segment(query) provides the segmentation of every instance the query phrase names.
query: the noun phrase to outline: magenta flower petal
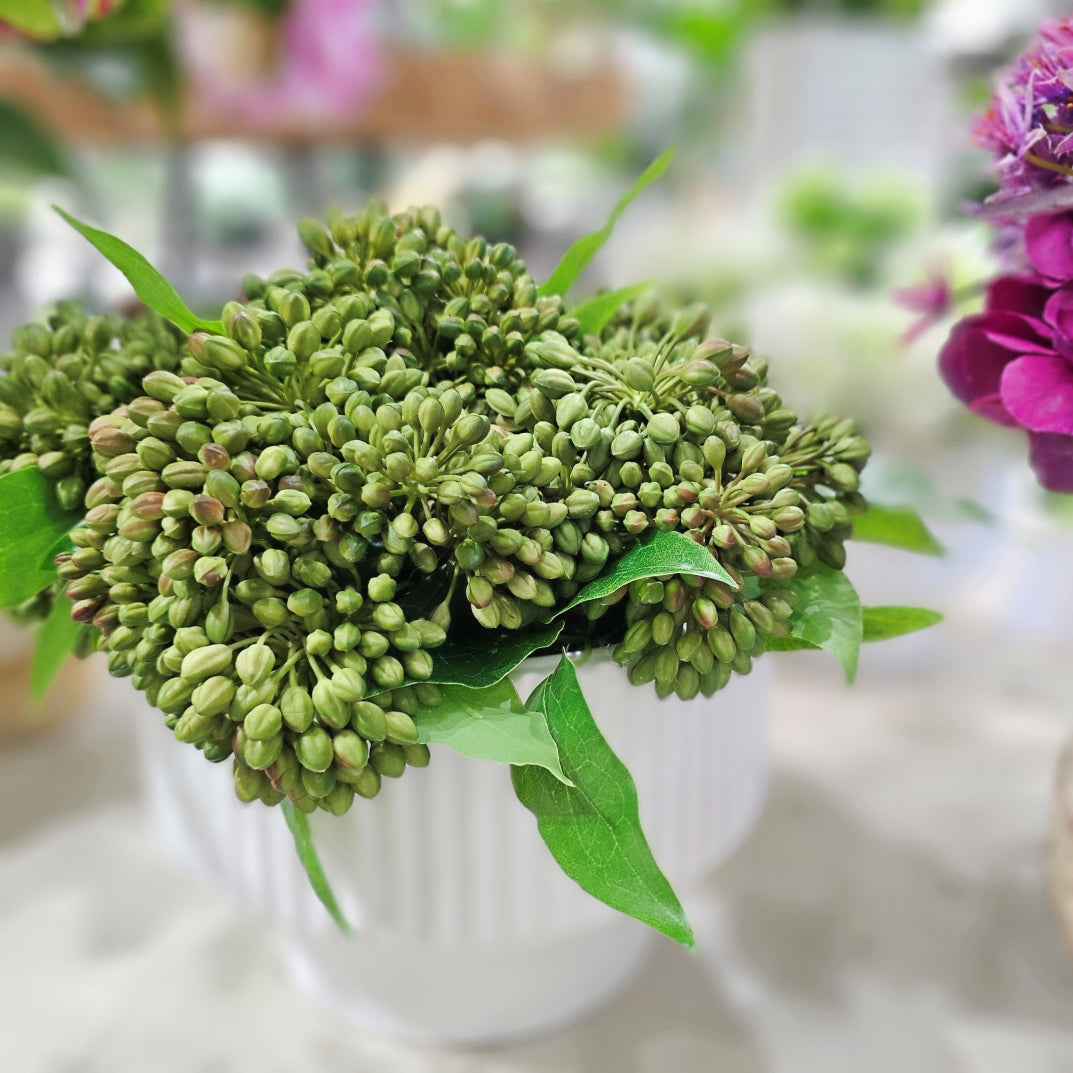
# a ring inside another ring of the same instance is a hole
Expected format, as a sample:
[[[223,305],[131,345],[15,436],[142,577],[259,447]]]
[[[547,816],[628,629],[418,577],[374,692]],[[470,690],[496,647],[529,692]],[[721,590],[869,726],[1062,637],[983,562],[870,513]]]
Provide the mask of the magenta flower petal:
[[[986,289],[986,303],[989,310],[1007,310],[1014,311],[1038,321],[1043,317],[1045,306],[1053,290],[1042,278],[1036,276],[1011,274],[998,277],[988,283]]]
[[[1002,311],[996,311],[984,314],[988,321],[980,327],[990,341],[1014,353],[1054,353],[1054,347],[1046,324],[1018,314]]]
[[[1070,351],[1070,344],[1073,339],[1073,285],[1068,285],[1053,292],[1045,307],[1044,319],[1054,330],[1056,349],[1069,355]]]
[[[1025,226],[1025,247],[1028,258],[1033,268],[1042,275],[1050,279],[1065,281],[1073,279],[1073,213],[1050,214],[1030,217]]]
[[[1001,426],[1010,427],[1020,427],[1016,419],[1010,414],[1000,393],[976,396],[969,405],[970,410],[975,414]]]
[[[993,314],[979,314],[964,318],[955,325],[939,356],[939,368],[943,378],[954,395],[982,415],[999,424],[1012,425],[1017,423],[1003,406],[1000,393],[1002,373],[1008,363],[1017,356],[1016,352],[993,342],[982,329]]]
[[[1073,437],[1064,435],[1049,433],[1030,433],[1030,462],[1041,484],[1046,488],[1054,492],[1073,493]]]
[[[1073,369],[1061,356],[1027,355],[1011,361],[1002,372],[1000,390],[1005,407],[1018,423],[1031,431],[1073,435]]]

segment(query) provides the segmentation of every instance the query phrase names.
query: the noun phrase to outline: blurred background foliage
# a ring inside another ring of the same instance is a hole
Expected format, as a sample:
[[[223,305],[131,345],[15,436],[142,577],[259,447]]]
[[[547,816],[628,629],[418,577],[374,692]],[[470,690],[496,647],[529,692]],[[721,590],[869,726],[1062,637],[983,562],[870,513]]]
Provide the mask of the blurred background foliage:
[[[2,330],[73,294],[101,307],[129,301],[124,282],[81,247],[47,211],[56,200],[92,216],[146,250],[192,302],[210,310],[231,295],[245,270],[266,271],[299,256],[291,221],[335,203],[350,208],[375,193],[395,204],[436,200],[456,224],[515,242],[538,274],[549,271],[563,247],[598,220],[641,167],[670,142],[680,148],[672,175],[638,204],[583,281],[582,291],[656,277],[681,295],[712,303],[723,330],[770,354],[782,390],[813,405],[861,412],[879,446],[921,465],[942,445],[991,441],[950,402],[930,370],[946,324],[975,301],[993,262],[987,244],[960,206],[987,193],[989,179],[966,135],[968,117],[987,91],[988,73],[1057,5],[1045,0],[171,0],[0,0],[0,311]],[[942,279],[952,299],[905,339],[922,310],[899,307],[895,297]]]

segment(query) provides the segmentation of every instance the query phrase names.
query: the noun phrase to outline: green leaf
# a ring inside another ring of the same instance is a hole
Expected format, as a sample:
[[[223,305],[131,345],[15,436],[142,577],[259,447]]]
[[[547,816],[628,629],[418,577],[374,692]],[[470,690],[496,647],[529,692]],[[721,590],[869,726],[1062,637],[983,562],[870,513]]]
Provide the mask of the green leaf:
[[[52,609],[39,630],[30,673],[30,691],[32,698],[39,700],[45,697],[56,675],[69,657],[74,653],[82,627],[71,618],[72,602],[61,594],[55,598]]]
[[[427,682],[439,685],[458,685],[476,690],[500,682],[533,653],[552,646],[564,628],[561,616],[578,605],[609,595],[625,584],[640,578],[682,573],[720,580],[734,588],[734,582],[710,551],[678,532],[646,534],[617,560],[609,572],[586,585],[569,604],[551,615],[551,621],[518,630],[480,630],[477,636],[450,641],[432,651],[433,673]],[[407,678],[403,685],[415,685],[417,680]]]
[[[921,608],[876,606],[862,608],[861,617],[862,632],[861,641],[867,643],[884,641],[928,628],[943,621],[944,616],[936,611]],[[765,649],[769,652],[781,651],[816,650],[822,648],[820,644],[792,634],[784,638],[766,638]]]
[[[56,504],[51,487],[36,467],[29,467],[0,477],[0,607],[14,606],[35,595],[55,581],[57,575],[51,560],[58,547],[66,541],[68,532],[83,518],[81,512],[65,512]]]
[[[754,14],[745,4],[722,5],[714,12],[703,6],[675,8],[665,12],[658,10],[655,27],[677,44],[684,45],[696,54],[709,67],[719,67],[733,58],[734,51]]]
[[[286,799],[280,804],[287,824],[293,836],[298,857],[307,875],[312,889],[343,933],[350,933],[352,929],[337,903],[315,849],[307,816],[295,807],[292,801]]]
[[[558,294],[565,296],[573,284],[586,268],[610,236],[619,218],[637,196],[648,186],[659,179],[667,170],[674,156],[674,148],[670,147],[652,162],[613,208],[603,227],[580,238],[566,252],[549,279],[540,289],[540,295]]]
[[[10,170],[35,176],[45,174],[69,176],[70,170],[62,149],[51,133],[30,114],[9,101],[0,101],[0,168],[5,172]]]
[[[0,20],[9,24],[14,28],[36,38],[45,39],[52,39],[60,35],[62,27],[57,7],[51,0],[5,0],[0,5]]]
[[[574,785],[566,786],[540,767],[513,767],[512,780],[519,800],[536,816],[539,832],[561,868],[587,892],[616,909],[638,919],[684,945],[693,946],[693,935],[680,902],[654,859],[640,826],[636,792],[632,777],[599,732],[580,689],[573,664],[564,656],[553,674],[526,703],[542,711],[558,747],[563,769]]]
[[[128,280],[141,301],[173,323],[183,331],[189,333],[199,330],[222,334],[222,324],[217,321],[206,321],[199,318],[190,310],[171,284],[137,251],[117,237],[79,221],[56,205],[54,210],[104,255]]]
[[[534,765],[546,770],[563,783],[572,785],[562,769],[557,748],[542,713],[529,710],[524,706],[510,680],[504,679],[498,683],[479,689],[471,689],[456,685],[445,687],[443,704],[436,708],[422,711],[415,719],[421,743],[444,745],[470,758],[514,765]]]
[[[854,517],[852,538],[859,541],[881,544],[924,555],[941,556],[945,554],[945,549],[927,527],[915,510],[907,506],[886,507],[871,503],[866,513]]]
[[[561,616],[578,605],[608,596],[623,586],[639,579],[666,575],[683,574],[710,578],[723,582],[735,590],[738,586],[711,552],[682,533],[674,530],[666,532],[655,532],[640,539],[615,561],[607,573],[589,583],[562,609],[554,613],[555,617]]]
[[[804,643],[795,647],[813,646],[827,650],[839,660],[845,669],[847,681],[852,682],[856,673],[862,634],[862,612],[859,598],[849,578],[841,571],[817,563],[788,581],[766,583],[765,588],[791,590],[799,596],[790,623],[790,639]],[[777,649],[776,639],[770,639],[769,649]]]
[[[819,650],[821,646],[799,637],[791,636],[784,637],[765,637],[765,652],[788,652],[806,650]]]
[[[481,630],[479,638],[449,642],[431,651],[433,662],[433,674],[427,681],[431,684],[463,686],[474,690],[494,685],[504,679],[527,658],[535,652],[553,645],[564,627],[562,621],[532,626],[521,630]],[[415,684],[419,680],[407,679],[405,685]]]
[[[928,628],[937,624],[943,620],[943,615],[937,611],[921,608],[897,606],[877,606],[862,608],[862,641],[867,642],[875,642],[893,638]]]
[[[600,293],[571,309],[569,314],[579,320],[583,334],[599,334],[623,304],[632,301],[640,295],[651,288],[651,283],[641,282],[623,287],[613,291]]]

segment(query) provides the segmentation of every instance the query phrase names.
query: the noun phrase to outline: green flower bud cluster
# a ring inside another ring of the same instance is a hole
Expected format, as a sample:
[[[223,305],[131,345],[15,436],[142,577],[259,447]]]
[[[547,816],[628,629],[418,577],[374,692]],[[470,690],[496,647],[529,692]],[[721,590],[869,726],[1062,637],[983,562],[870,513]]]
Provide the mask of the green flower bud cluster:
[[[35,465],[53,482],[62,509],[78,509],[93,475],[87,429],[93,416],[109,412],[141,394],[141,378],[155,369],[177,370],[184,337],[154,312],[126,320],[118,316],[90,317],[75,303],[61,303],[44,323],[30,323],[15,330],[11,350],[0,356],[0,474]]]
[[[141,394],[141,378],[155,369],[177,370],[186,338],[159,315],[150,312],[128,319],[118,316],[89,316],[78,303],[61,302],[44,322],[31,323],[14,330],[11,349],[0,356],[0,475],[36,465],[53,488],[59,506],[68,512],[81,508],[88,484],[96,477],[89,442],[89,425],[96,415],[107,413]],[[47,617],[59,586],[44,590],[11,612],[18,621],[30,621]],[[90,635],[87,630],[81,648],[88,651]]]
[[[729,669],[746,672],[768,636],[784,636],[793,604],[791,594],[776,587],[817,560],[841,569],[852,513],[862,507],[857,478],[870,450],[851,422],[830,418],[803,427],[768,384],[766,363],[753,359],[747,349],[707,335],[708,313],[700,306],[666,312],[648,297],[621,312],[599,337],[589,336],[573,344],[553,331],[544,333],[530,348],[555,357],[513,396],[513,409],[488,390],[485,399],[513,429],[526,428],[547,462],[559,466],[559,477],[540,493],[554,502],[557,488],[570,516],[586,535],[612,541],[614,550],[649,529],[682,531],[709,548],[740,587],[738,591],[710,582],[686,601],[683,589],[700,584],[694,577],[653,579],[586,608],[588,618],[599,618],[620,601],[617,658],[629,667],[634,682],[654,681],[660,694],[711,692],[725,684]],[[750,576],[764,583],[764,596],[748,600],[741,591]],[[571,596],[570,586],[559,584],[556,598]]]
[[[461,236],[442,221],[439,211],[430,206],[390,215],[383,203],[371,201],[355,216],[334,215],[325,226],[314,220],[302,220],[298,231],[313,260],[309,273],[280,272],[266,279],[249,276],[244,283],[251,320],[271,342],[284,348],[270,359],[273,366],[283,371],[292,359],[299,363],[315,355],[322,369],[340,361],[362,370],[353,377],[370,391],[380,387],[374,376],[419,367],[439,378],[463,379],[476,386],[518,387],[533,362],[527,346],[541,332],[556,329],[570,339],[578,333],[578,321],[565,315],[560,296],[542,296],[512,245]],[[358,296],[376,311],[374,320],[360,302],[332,303],[343,296]],[[385,349],[399,362],[385,367]]]
[[[675,692],[686,701],[700,693],[709,696],[727,684],[732,672],[749,674],[753,659],[762,654],[766,636],[783,637],[797,597],[790,591],[773,590],[746,600],[724,583],[687,576],[670,576],[632,583],[627,589],[626,633],[612,653],[616,661],[629,667],[630,682],[637,685],[653,681],[661,698]]]
[[[322,449],[315,411],[268,411],[242,400],[224,381],[156,372],[144,378],[146,395],[92,424],[89,438],[101,477],[88,489],[86,526],[72,534],[77,549],[59,564],[77,620],[98,626],[111,673],[126,676],[163,711],[177,738],[195,745],[215,762],[234,757],[237,794],[272,804],[289,795],[300,808],[345,812],[356,794],[371,798],[382,780],[428,762],[412,715],[439,702],[439,688],[424,683],[432,673],[431,651],[447,638],[442,625],[402,607],[396,577],[405,559],[380,542],[382,511],[369,510],[349,491],[357,468]]]
[[[379,789],[381,779],[428,761],[413,718],[441,700],[432,678],[438,645],[468,627],[521,629],[561,608],[645,532],[679,530],[709,549],[740,588],[685,575],[645,579],[567,614],[566,644],[608,643],[635,683],[653,683],[660,696],[710,694],[750,667],[768,638],[786,635],[795,598],[779,585],[816,560],[840,568],[868,447],[850,423],[829,419],[803,425],[768,384],[766,363],[710,333],[704,307],[667,308],[649,294],[624,307],[600,334],[584,334],[558,298],[542,298],[511,247],[458,236],[429,207],[391,216],[374,203],[357,215],[299,225],[312,265],[243,281],[247,302],[228,302],[221,314],[225,335],[193,334],[178,366],[145,371],[139,394],[84,424],[96,479],[86,491],[86,523],[59,564],[77,620],[98,626],[113,674],[131,676],[177,734],[217,762],[233,757],[238,796],[339,812]]]

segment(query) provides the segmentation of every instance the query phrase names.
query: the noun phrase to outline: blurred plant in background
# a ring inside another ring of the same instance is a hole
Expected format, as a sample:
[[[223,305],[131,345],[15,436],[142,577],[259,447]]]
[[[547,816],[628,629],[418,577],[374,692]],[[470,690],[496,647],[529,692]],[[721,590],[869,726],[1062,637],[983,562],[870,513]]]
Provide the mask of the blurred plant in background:
[[[222,27],[210,4],[177,4],[185,70],[210,107],[232,113],[236,119],[262,125],[279,121],[284,116],[304,117],[312,121],[325,115],[352,113],[366,103],[381,79],[379,46],[368,17],[373,4],[365,0],[272,0],[244,3],[239,0],[229,6],[231,46],[223,50],[218,47]]]
[[[878,280],[884,261],[892,248],[900,241],[904,242],[920,225],[921,206],[904,182],[888,177],[857,188],[849,188],[834,175],[822,172],[805,173],[788,184],[780,201],[779,212],[788,232],[800,245],[807,260],[816,270],[853,286],[874,285]]]

